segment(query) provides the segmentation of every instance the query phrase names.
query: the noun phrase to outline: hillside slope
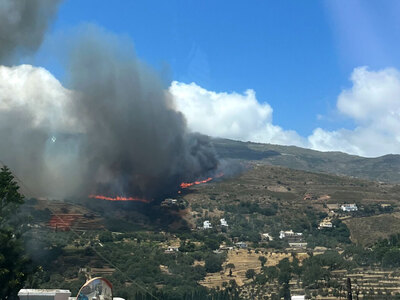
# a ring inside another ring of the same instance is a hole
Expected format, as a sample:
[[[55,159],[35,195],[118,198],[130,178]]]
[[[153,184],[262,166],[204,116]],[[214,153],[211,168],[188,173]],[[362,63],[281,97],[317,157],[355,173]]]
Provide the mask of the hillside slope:
[[[318,223],[328,215],[332,215],[330,206],[336,206],[335,218],[343,220],[349,227],[352,241],[361,244],[370,244],[381,238],[386,238],[391,234],[397,233],[400,227],[399,206],[400,201],[399,192],[400,186],[361,179],[325,174],[308,172],[281,167],[258,164],[239,176],[232,178],[223,178],[222,180],[191,187],[184,197],[191,206],[193,219],[190,221],[198,226],[202,226],[204,220],[210,220],[214,224],[218,224],[220,218],[225,218],[230,225],[229,232],[233,237],[241,237],[245,240],[256,240],[261,232],[268,232],[277,237],[280,230],[287,230],[292,229],[310,236],[310,241],[317,246],[337,245],[338,241],[329,236],[323,236],[322,232],[317,230]],[[355,203],[359,208],[358,212],[350,214],[340,212],[338,208],[342,203]],[[387,212],[381,205],[391,207]],[[311,239],[311,235],[318,240]]]
[[[366,158],[358,156],[346,154],[341,152],[323,152],[292,146],[286,146],[235,141],[224,139],[213,139],[214,146],[221,159],[234,159],[250,161],[257,161],[260,163],[291,168],[293,169],[350,176],[378,181],[400,183],[400,155],[387,155],[375,158]]]

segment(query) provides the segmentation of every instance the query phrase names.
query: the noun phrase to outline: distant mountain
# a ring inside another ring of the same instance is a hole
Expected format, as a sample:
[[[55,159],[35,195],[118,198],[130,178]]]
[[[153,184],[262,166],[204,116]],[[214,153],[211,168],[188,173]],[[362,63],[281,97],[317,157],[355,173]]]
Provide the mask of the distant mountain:
[[[338,175],[352,176],[371,180],[395,183],[400,183],[400,155],[389,155],[373,158],[368,158],[347,154],[340,152],[324,152],[307,149],[294,146],[284,146],[278,145],[236,141],[225,139],[213,139],[214,147],[221,158],[251,161],[278,166],[282,166],[294,169],[316,172],[328,173]]]

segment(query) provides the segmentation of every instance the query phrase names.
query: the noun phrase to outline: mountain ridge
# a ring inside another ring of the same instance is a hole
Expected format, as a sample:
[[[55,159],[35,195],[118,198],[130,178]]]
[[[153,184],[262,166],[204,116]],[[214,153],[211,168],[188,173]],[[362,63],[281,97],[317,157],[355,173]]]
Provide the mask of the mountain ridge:
[[[299,170],[327,173],[337,175],[348,176],[391,183],[400,183],[400,155],[396,154],[389,154],[372,158],[358,156],[336,151],[325,152],[293,146],[288,146],[248,142],[244,142],[219,138],[214,138],[213,143],[216,151],[221,159],[234,159],[244,161],[255,161],[276,166],[281,166]]]

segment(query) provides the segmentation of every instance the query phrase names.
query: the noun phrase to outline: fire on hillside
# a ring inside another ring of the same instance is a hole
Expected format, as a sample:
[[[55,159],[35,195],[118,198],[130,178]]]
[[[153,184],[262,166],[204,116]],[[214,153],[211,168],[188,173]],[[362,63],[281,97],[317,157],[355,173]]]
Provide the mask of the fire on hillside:
[[[119,196],[113,197],[101,195],[93,194],[89,194],[88,198],[105,200],[110,201],[129,201],[146,203],[150,203],[152,201],[147,199],[136,197],[129,197]],[[221,173],[220,173],[214,177],[209,177],[203,180],[200,180],[192,182],[183,182],[179,185],[181,189],[185,189],[194,185],[197,185],[209,182],[216,178],[222,177],[225,174]],[[181,192],[179,189],[178,193],[180,194]]]
[[[149,203],[151,201],[146,199],[134,197],[121,197],[123,196],[110,197],[102,195],[96,195],[92,194],[87,197],[94,199],[98,199],[110,201],[133,201],[145,203]]]

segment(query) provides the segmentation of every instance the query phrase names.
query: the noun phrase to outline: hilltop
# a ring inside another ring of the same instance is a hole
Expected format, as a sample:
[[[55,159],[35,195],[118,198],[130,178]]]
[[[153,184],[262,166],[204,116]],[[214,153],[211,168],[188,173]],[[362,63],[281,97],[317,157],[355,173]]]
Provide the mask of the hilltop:
[[[287,167],[293,169],[316,172],[320,172],[338,175],[343,175],[383,182],[400,183],[400,155],[395,155],[391,154],[374,158],[367,158],[348,154],[340,152],[324,152],[292,146],[284,146],[278,145],[236,141],[224,139],[214,139],[213,144],[220,158],[225,159],[231,159],[249,161],[258,161],[258,163]]]

